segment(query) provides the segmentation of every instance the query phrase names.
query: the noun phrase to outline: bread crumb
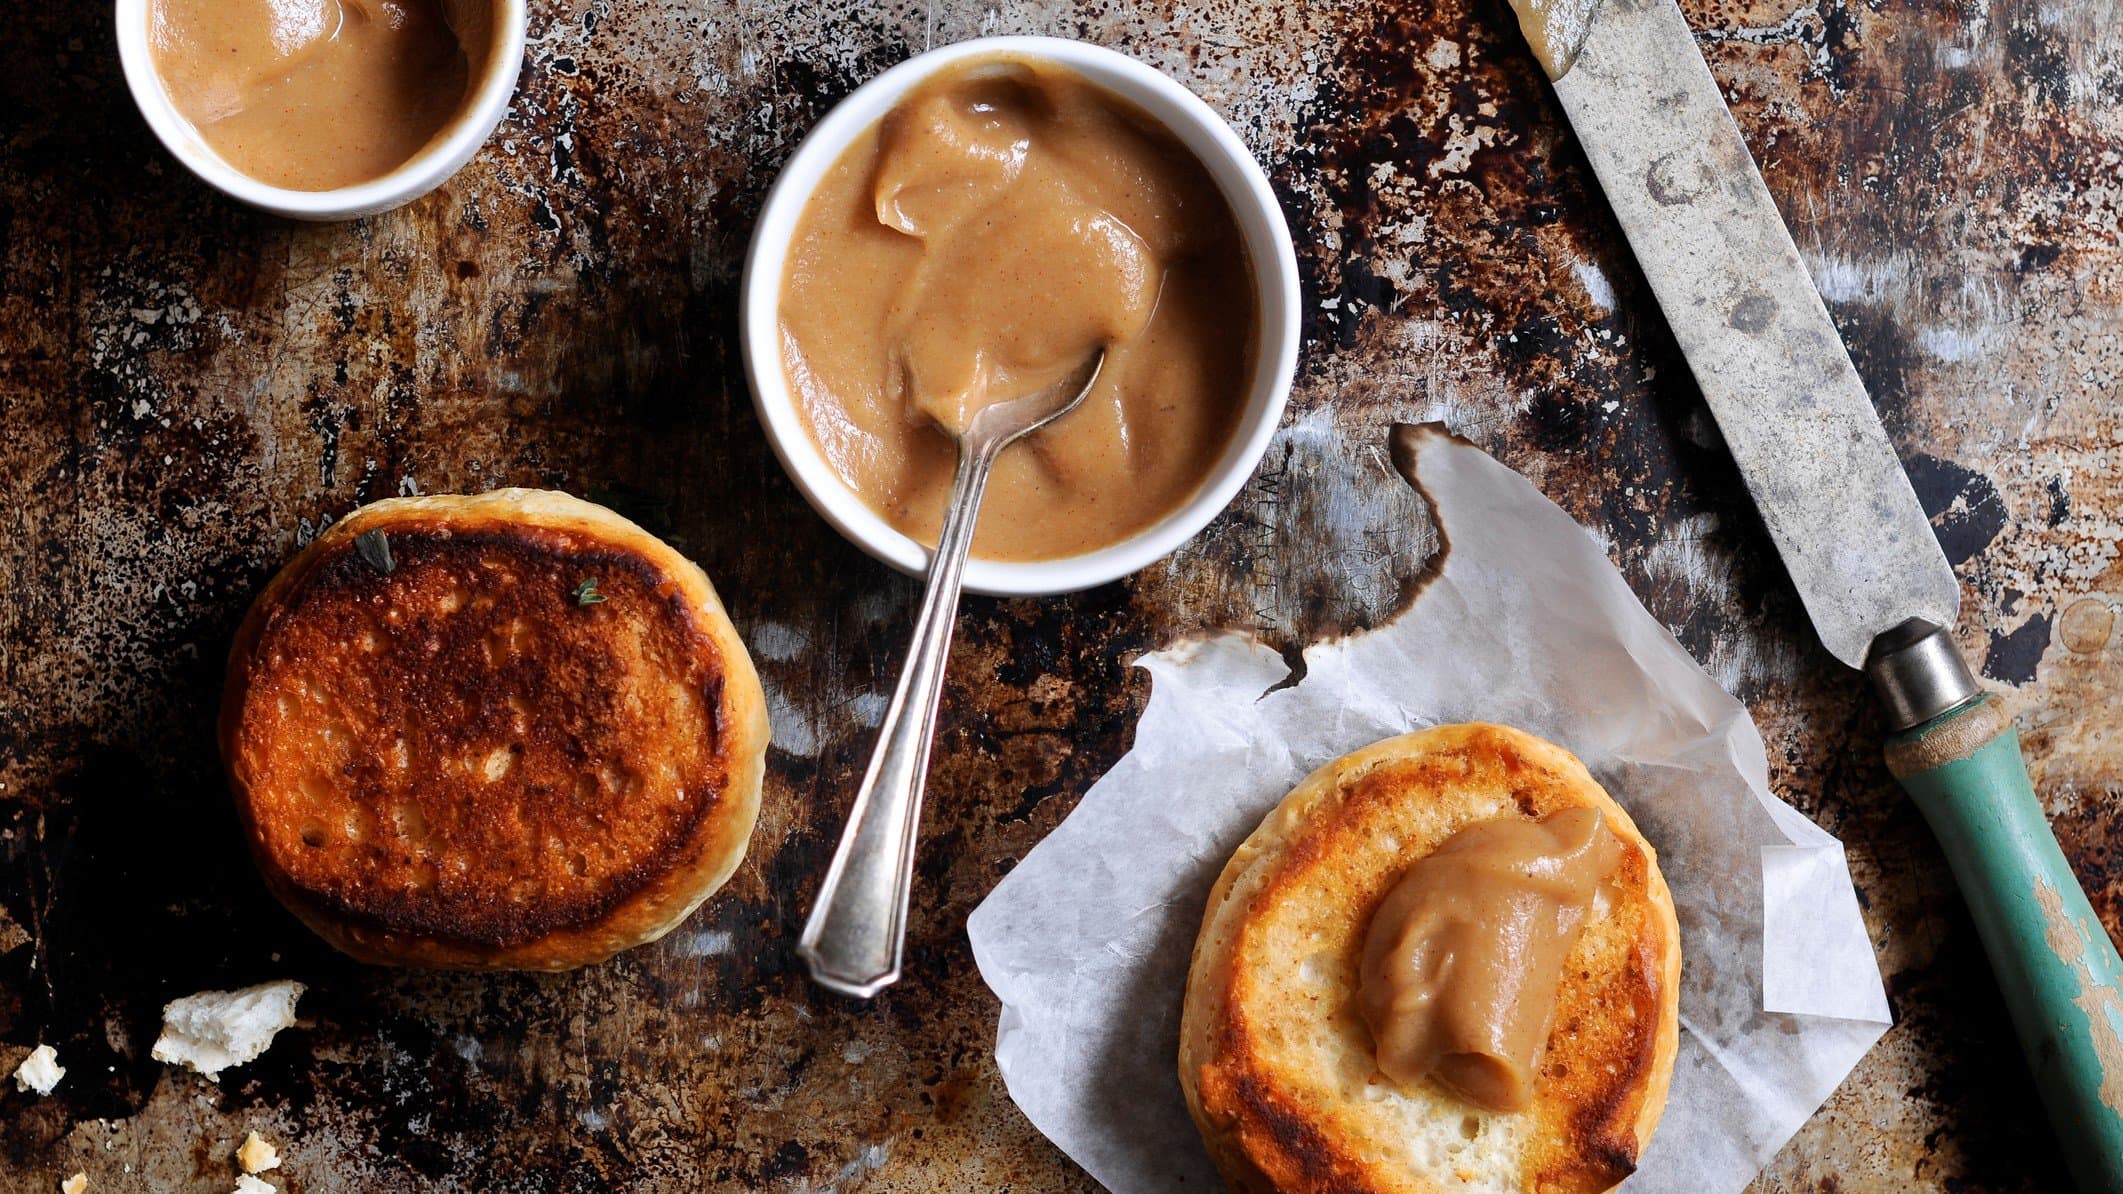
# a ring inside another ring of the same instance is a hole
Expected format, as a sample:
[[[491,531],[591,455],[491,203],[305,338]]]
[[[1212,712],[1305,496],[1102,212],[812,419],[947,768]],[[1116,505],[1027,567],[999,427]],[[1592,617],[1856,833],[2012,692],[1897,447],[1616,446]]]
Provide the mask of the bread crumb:
[[[236,1185],[232,1194],[279,1194],[278,1190],[271,1184],[248,1174],[238,1177]]]
[[[56,1049],[47,1044],[39,1044],[20,1064],[13,1074],[18,1090],[48,1096],[67,1071],[57,1063]]]
[[[163,1031],[151,1049],[153,1059],[169,1064],[183,1064],[213,1081],[223,1069],[243,1064],[262,1054],[279,1031],[295,1023],[294,1008],[305,987],[299,982],[281,981],[261,984],[231,992],[207,991],[173,1001],[163,1008]]]
[[[4,908],[0,908],[0,954],[6,954],[30,942],[33,938],[9,916]]]
[[[255,1174],[280,1166],[280,1156],[274,1146],[252,1130],[236,1152],[236,1159],[246,1174]]]
[[[89,1185],[89,1180],[84,1172],[78,1172],[60,1182],[60,1194],[85,1194]]]

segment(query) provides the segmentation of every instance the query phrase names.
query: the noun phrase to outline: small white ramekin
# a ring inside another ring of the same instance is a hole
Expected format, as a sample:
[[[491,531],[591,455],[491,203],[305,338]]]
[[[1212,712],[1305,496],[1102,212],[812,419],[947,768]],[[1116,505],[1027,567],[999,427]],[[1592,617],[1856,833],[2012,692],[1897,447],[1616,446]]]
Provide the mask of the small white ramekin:
[[[356,185],[324,191],[300,191],[269,185],[235,169],[218,155],[174,106],[155,67],[149,37],[151,0],[116,0],[116,30],[122,65],[131,94],[147,122],[173,156],[204,181],[237,200],[285,217],[310,221],[348,220],[379,213],[409,203],[440,186],[475,154],[500,121],[513,94],[524,54],[527,25],[527,0],[488,0],[495,26],[486,63],[475,68],[471,97],[452,125],[410,160],[382,177]]]
[[[785,375],[778,316],[779,298],[788,253],[801,213],[824,176],[846,148],[924,78],[965,59],[1001,55],[1040,59],[1062,65],[1136,105],[1161,123],[1202,162],[1230,206],[1252,262],[1259,322],[1251,386],[1240,421],[1219,461],[1192,498],[1150,528],[1122,542],[1086,554],[1036,563],[970,559],[964,587],[990,596],[1047,595],[1081,590],[1126,576],[1171,553],[1220,513],[1251,475],[1279,423],[1292,381],[1300,338],[1298,277],[1288,228],[1268,181],[1245,145],[1227,124],[1187,87],[1135,59],[1089,43],[1041,37],[997,37],[971,40],[928,51],[898,65],[853,92],[816,126],[791,157],[769,193],[751,243],[741,288],[741,343],[755,405],[780,462],[811,505],[846,537],[870,554],[905,573],[920,575],[931,550],[890,526],[839,477],[811,438]]]

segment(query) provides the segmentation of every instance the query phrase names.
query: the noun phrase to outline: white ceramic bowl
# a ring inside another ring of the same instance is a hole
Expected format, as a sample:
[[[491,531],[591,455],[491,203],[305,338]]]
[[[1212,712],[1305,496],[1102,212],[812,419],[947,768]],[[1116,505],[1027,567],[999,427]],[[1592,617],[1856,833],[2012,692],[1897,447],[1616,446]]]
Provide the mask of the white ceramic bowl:
[[[463,111],[445,131],[414,157],[383,177],[356,185],[324,191],[300,191],[269,185],[235,169],[220,157],[177,110],[156,71],[148,35],[151,0],[116,0],[116,29],[122,65],[131,94],[148,123],[168,150],[198,177],[233,198],[281,216],[314,222],[353,219],[397,208],[434,190],[469,161],[497,126],[514,91],[524,54],[528,0],[487,0],[495,26],[486,63],[474,66],[472,93]]]
[[[1216,516],[1250,477],[1280,420],[1293,377],[1299,341],[1298,279],[1289,233],[1272,189],[1246,146],[1223,120],[1186,87],[1140,61],[1088,43],[1040,37],[996,37],[961,42],[917,55],[859,88],[822,120],[790,158],[768,196],[751,243],[742,282],[741,341],[755,404],[780,461],[811,505],[856,545],[906,574],[923,573],[930,549],[891,527],[842,480],[822,455],[798,410],[784,371],[778,323],[779,294],[791,240],[803,209],[825,174],[849,145],[928,75],[967,58],[1014,54],[1059,63],[1134,104],[1167,127],[1205,166],[1232,210],[1254,268],[1259,326],[1250,393],[1226,451],[1193,497],[1158,523],[1125,541],[1083,555],[1031,563],[970,559],[964,587],[990,595],[1043,595],[1075,591],[1118,579],[1170,554]]]

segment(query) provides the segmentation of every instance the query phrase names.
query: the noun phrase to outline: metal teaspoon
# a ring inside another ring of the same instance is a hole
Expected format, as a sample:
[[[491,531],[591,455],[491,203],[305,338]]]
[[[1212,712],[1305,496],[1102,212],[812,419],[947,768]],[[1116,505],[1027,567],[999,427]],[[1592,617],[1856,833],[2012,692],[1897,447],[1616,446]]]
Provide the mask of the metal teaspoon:
[[[867,1000],[899,978],[926,773],[964,570],[991,466],[1008,445],[1078,408],[1095,383],[1106,357],[1101,347],[1067,378],[1035,394],[982,407],[954,437],[960,453],[947,511],[931,561],[907,661],[880,727],[879,739],[833,859],[801,935],[798,950],[816,983],[836,992]]]

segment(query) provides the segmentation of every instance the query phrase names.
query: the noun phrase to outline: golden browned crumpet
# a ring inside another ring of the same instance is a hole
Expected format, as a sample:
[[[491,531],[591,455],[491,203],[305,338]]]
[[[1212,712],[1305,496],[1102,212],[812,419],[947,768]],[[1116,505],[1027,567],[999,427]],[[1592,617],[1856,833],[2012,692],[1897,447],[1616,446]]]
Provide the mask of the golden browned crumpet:
[[[1418,1192],[1536,1191],[1551,1194],[1606,1190],[1630,1174],[1663,1109],[1676,1049],[1680,953],[1674,909],[1651,847],[1573,755],[1523,732],[1494,724],[1445,726],[1386,740],[1333,761],[1306,778],[1238,849],[1214,887],[1192,960],[1178,1062],[1186,1099],[1215,1161],[1231,1188],[1251,1194],[1414,1194]],[[1568,958],[1532,1107],[1519,1113],[1493,1114],[1461,1101],[1434,1084],[1404,1093],[1377,1072],[1371,1037],[1355,1005],[1361,952],[1372,912],[1408,866],[1472,823],[1501,815],[1540,816],[1574,806],[1597,807],[1626,847]]]
[[[298,917],[340,950],[368,962],[468,969],[568,969],[657,938],[685,919],[739,864],[756,820],[769,727],[754,666],[704,573],[675,551],[618,514],[559,492],[509,488],[484,494],[390,499],[361,508],[322,534],[270,583],[251,608],[232,648],[219,733],[225,766],[252,853],[269,887]]]

